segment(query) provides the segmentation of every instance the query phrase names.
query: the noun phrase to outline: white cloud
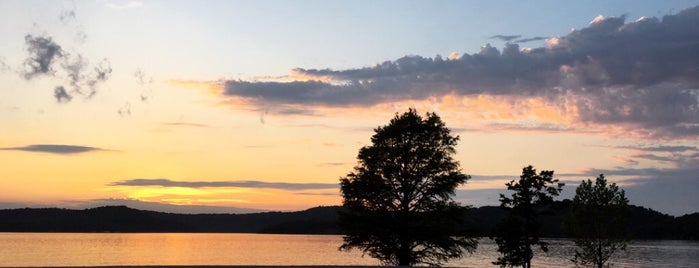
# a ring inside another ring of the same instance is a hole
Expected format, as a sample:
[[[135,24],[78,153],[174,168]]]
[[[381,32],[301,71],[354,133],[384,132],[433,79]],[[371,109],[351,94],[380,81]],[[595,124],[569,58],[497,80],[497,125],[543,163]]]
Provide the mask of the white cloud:
[[[612,127],[626,127],[644,132],[646,137],[692,137],[699,134],[699,79],[696,71],[699,67],[697,48],[699,41],[695,28],[699,23],[699,6],[659,19],[647,19],[637,22],[625,23],[625,17],[598,17],[587,27],[562,36],[548,39],[547,46],[522,51],[517,43],[508,43],[501,51],[487,43],[479,53],[444,59],[440,57],[430,58],[412,55],[368,67],[340,70],[294,68],[294,77],[303,77],[292,81],[226,80],[219,93],[224,97],[239,99],[262,106],[279,105],[338,107],[365,107],[407,101],[421,101],[448,96],[471,98],[482,96],[503,96],[513,99],[533,99],[546,101],[548,106],[555,107],[579,124]],[[510,40],[519,36],[496,36]]]
[[[106,3],[105,2],[105,6],[112,9],[122,10],[125,9],[137,8],[143,6],[143,3],[140,1],[136,1],[120,2],[122,1],[112,2],[111,1]]]

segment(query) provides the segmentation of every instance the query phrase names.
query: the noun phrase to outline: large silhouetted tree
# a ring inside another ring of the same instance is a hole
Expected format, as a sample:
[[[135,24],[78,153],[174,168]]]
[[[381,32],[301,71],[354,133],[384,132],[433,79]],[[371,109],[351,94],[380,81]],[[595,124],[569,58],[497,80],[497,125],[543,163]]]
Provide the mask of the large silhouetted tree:
[[[458,138],[452,135],[439,116],[434,113],[427,113],[425,118],[419,115],[414,108],[403,114],[396,114],[388,125],[376,128],[371,140],[372,145],[361,148],[358,155],[358,164],[351,173],[341,179],[344,212],[340,213],[339,224],[345,233],[342,250],[357,248],[388,265],[411,265],[418,264],[439,265],[450,259],[462,257],[465,252],[473,253],[477,245],[477,240],[461,232],[463,228],[461,221],[467,208],[456,203],[453,199],[455,188],[467,181],[470,177],[460,172],[459,162],[453,159]]]
[[[502,194],[500,195],[501,207],[509,211],[506,217],[495,227],[494,238],[501,256],[493,263],[502,267],[511,267],[520,266],[526,268],[531,267],[531,260],[534,255],[531,246],[538,245],[544,252],[548,251],[547,243],[540,240],[539,236],[540,230],[540,224],[537,219],[539,215],[549,208],[553,201],[553,197],[558,196],[562,189],[563,183],[558,183],[558,180],[553,178],[554,171],[542,171],[537,175],[536,170],[531,166],[526,166],[523,170],[519,180],[513,180],[506,184],[508,190],[513,191],[512,196],[508,197]]]
[[[619,188],[615,183],[609,184],[601,173],[596,179],[594,186],[591,180],[582,181],[576,190],[576,194],[572,202],[569,213],[564,220],[563,228],[572,238],[576,246],[575,255],[572,261],[578,265],[602,268],[616,251],[625,250],[629,237],[624,233],[627,228],[630,210],[624,190]]]

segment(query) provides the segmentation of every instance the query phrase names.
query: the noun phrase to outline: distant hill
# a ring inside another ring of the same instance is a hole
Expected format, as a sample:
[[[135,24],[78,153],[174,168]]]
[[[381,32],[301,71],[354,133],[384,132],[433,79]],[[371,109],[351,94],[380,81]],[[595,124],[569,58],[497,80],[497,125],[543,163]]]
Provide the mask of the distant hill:
[[[0,210],[0,232],[199,232],[262,233],[332,234],[339,233],[335,223],[338,207],[320,207],[298,212],[268,212],[244,214],[180,214],[138,210],[123,206],[106,206],[82,210],[51,208],[29,208]]]
[[[126,199],[110,198],[108,199],[93,199],[80,202],[65,208],[74,209],[84,209],[108,206],[125,206],[135,209],[170,213],[187,214],[238,214],[249,213],[266,212],[270,210],[259,209],[255,209],[240,207],[221,206],[201,205],[176,205],[165,203],[144,201],[133,199]],[[28,208],[44,208],[51,206],[34,203],[22,203],[0,202],[0,210],[5,209]]]
[[[336,224],[337,214],[341,207],[319,207],[297,212],[265,212],[245,214],[176,214],[132,209],[125,206],[107,206],[81,210],[52,208],[0,209],[0,232],[192,232],[310,234],[341,234]],[[641,207],[632,206],[632,217],[629,231],[635,239],[674,239],[695,240],[699,239],[699,212],[679,217],[674,217]],[[506,213],[498,207],[487,206],[471,209],[465,220],[464,227],[475,236],[489,236],[493,227]],[[569,201],[556,202],[557,212],[541,217],[543,237],[565,237],[559,225],[568,208]]]

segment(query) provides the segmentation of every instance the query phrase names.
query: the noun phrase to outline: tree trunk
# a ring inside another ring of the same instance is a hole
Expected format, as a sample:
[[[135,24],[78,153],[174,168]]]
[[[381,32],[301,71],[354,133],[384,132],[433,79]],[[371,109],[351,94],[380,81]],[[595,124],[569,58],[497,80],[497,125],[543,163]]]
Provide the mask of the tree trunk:
[[[406,243],[401,243],[398,254],[398,265],[401,266],[408,266],[412,265],[411,256],[411,251],[408,244]]]
[[[602,243],[600,242],[598,242],[598,246],[597,253],[598,263],[597,263],[598,268],[603,268],[603,264],[604,264],[602,260]]]
[[[527,256],[527,260],[525,266],[525,268],[531,268],[531,260],[533,256],[532,253],[531,246],[528,238],[526,243],[527,250],[527,254],[528,252],[529,256]]]

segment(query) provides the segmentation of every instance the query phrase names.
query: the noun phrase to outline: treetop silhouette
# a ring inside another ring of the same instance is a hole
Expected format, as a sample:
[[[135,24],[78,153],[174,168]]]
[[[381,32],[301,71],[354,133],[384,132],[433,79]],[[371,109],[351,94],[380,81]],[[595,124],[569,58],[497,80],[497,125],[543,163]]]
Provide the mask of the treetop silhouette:
[[[460,172],[459,162],[452,158],[459,136],[453,136],[437,114],[428,112],[423,119],[414,108],[409,111],[394,117],[388,125],[377,127],[371,139],[372,145],[361,148],[357,157],[358,163],[355,170],[340,180],[344,211],[339,218],[339,224],[345,233],[342,249],[347,250],[357,248],[388,265],[411,265],[418,264],[439,265],[453,258],[459,258],[466,252],[473,253],[478,241],[463,233],[462,219],[467,208],[453,201],[456,187],[466,182],[470,177]]]

